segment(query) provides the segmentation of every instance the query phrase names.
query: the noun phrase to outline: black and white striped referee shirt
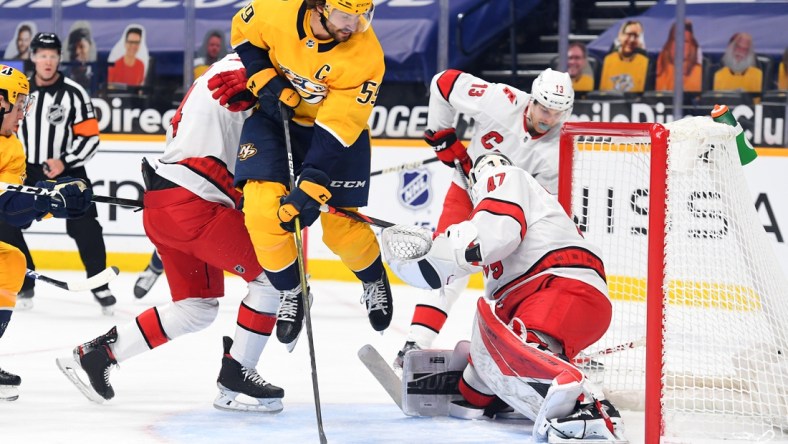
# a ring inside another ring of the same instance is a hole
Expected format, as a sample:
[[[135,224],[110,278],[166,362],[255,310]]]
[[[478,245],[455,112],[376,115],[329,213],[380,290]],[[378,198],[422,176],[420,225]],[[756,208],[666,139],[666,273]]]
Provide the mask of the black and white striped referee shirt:
[[[64,76],[61,71],[59,79],[52,85],[43,87],[36,86],[34,77],[30,79],[30,91],[34,101],[33,107],[23,121],[18,135],[25,148],[28,164],[41,164],[49,158],[60,159],[68,169],[82,166],[96,154],[99,143],[99,132],[98,123],[89,95],[79,84]]]

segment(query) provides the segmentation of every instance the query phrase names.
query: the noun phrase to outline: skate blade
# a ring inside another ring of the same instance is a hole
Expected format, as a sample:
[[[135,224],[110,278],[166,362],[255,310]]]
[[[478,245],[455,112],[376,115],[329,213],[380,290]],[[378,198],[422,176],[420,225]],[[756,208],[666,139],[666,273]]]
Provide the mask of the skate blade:
[[[251,404],[236,400],[240,393],[227,390],[220,389],[219,393],[215,399],[213,404],[215,408],[223,411],[255,413],[276,414],[283,410],[283,406],[281,398],[258,398],[244,397],[258,402],[255,404]]]
[[[81,372],[81,367],[72,356],[67,358],[56,358],[56,363],[62,372],[77,388],[89,400],[98,404],[103,404],[106,400],[93,389],[88,382],[87,384],[79,377],[78,368]]]
[[[4,385],[0,387],[0,401],[14,401],[18,399],[19,395],[19,391],[17,386]]]

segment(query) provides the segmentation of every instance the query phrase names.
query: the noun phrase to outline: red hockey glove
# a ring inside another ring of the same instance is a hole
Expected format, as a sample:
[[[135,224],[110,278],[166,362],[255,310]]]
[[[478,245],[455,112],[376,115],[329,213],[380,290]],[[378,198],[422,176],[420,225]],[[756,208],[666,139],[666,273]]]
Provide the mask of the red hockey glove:
[[[455,159],[459,161],[466,176],[470,173],[472,162],[467,153],[467,149],[457,138],[454,127],[435,132],[429,129],[424,132],[424,140],[431,146],[432,146],[437,158],[446,165],[454,168],[455,164]]]
[[[219,72],[209,79],[207,85],[212,92],[212,97],[218,100],[221,105],[233,112],[244,111],[253,107],[257,103],[257,99],[246,87],[247,80],[245,67],[236,70]]]

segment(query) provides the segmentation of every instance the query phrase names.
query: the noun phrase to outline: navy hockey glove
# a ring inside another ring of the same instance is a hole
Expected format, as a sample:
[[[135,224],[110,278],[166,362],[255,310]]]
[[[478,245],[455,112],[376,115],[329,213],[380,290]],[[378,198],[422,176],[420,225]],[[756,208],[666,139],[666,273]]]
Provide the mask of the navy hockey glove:
[[[295,233],[295,217],[300,217],[301,228],[311,225],[318,218],[320,211],[320,206],[325,203],[332,197],[327,187],[330,178],[320,170],[309,168],[305,168],[301,174],[297,188],[281,199],[277,217],[281,220],[280,226],[286,231]]]
[[[424,134],[424,140],[431,146],[432,146],[437,158],[447,166],[454,168],[455,164],[455,160],[459,160],[465,174],[468,175],[472,166],[472,162],[467,152],[466,148],[458,139],[454,128],[448,128],[436,132],[428,129]]]
[[[82,179],[66,177],[62,177],[54,181],[38,181],[35,186],[56,191],[57,195],[53,196],[41,195],[37,196],[34,204],[34,208],[39,211],[51,213],[54,217],[71,219],[83,217],[92,204],[92,198],[93,194],[92,189],[88,187],[86,182]]]
[[[210,78],[207,83],[207,86],[212,93],[212,97],[220,102],[219,103],[230,111],[235,112],[248,110],[256,104],[256,98],[252,92],[246,87],[247,82],[246,71],[244,67],[236,70],[219,72]]]
[[[301,97],[298,93],[287,80],[277,75],[271,79],[264,87],[259,90],[258,98],[260,105],[260,109],[272,118],[279,120],[283,118],[292,119],[295,113],[295,108],[301,103]],[[286,115],[281,115],[280,108],[281,108]],[[285,106],[279,107],[280,102]]]

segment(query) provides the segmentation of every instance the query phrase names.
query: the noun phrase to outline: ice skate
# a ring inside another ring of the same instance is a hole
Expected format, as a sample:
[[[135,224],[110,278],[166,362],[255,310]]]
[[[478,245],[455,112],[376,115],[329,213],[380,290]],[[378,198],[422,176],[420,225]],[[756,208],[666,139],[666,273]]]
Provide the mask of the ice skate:
[[[145,269],[138,277],[135,283],[134,290],[134,296],[139,299],[147,295],[147,294],[161,275],[163,271],[156,271],[148,265]]]
[[[29,289],[27,290],[23,290],[18,293],[17,296],[15,308],[21,311],[32,310],[33,306],[34,289]]]
[[[112,366],[118,364],[109,346],[117,340],[117,330],[114,326],[109,332],[75,348],[71,358],[57,358],[56,363],[61,370],[82,393],[90,400],[97,403],[101,403],[114,397],[114,391],[109,381],[109,376]],[[89,383],[87,383],[80,377],[79,370],[83,371],[87,376]]]
[[[364,292],[361,300],[366,306],[370,323],[374,330],[381,332],[387,328],[392,320],[393,312],[393,300],[388,278],[385,269],[380,278],[373,282],[363,282]]]
[[[0,401],[13,401],[18,399],[19,395],[18,387],[21,383],[21,378],[17,375],[7,372],[0,368]]]
[[[222,365],[217,382],[219,393],[214,401],[214,407],[221,410],[261,413],[279,413],[284,409],[281,401],[284,395],[284,390],[265,381],[254,368],[245,368],[229,354],[233,341],[230,337],[223,337],[224,355],[222,359]],[[252,403],[244,402],[251,399]]]
[[[414,341],[406,341],[406,342],[402,349],[398,353],[395,359],[392,364],[393,369],[401,374],[403,366],[405,354],[412,350],[421,350],[422,348]]]
[[[101,305],[102,309],[102,314],[109,316],[114,315],[114,306],[116,303],[116,298],[108,288],[103,290],[93,291],[93,295],[97,302]]]
[[[606,400],[599,401],[592,398],[592,402],[582,404],[578,402],[577,410],[567,417],[550,419],[547,436],[550,443],[571,443],[575,442],[605,444],[611,443],[624,444],[629,443],[623,436],[623,424],[620,414],[610,402]]]
[[[292,352],[296,345],[301,332],[303,328],[304,316],[302,297],[301,292],[297,293],[294,290],[286,292],[282,292],[281,302],[277,313],[276,332],[278,341],[286,344],[288,352]],[[313,300],[313,296],[309,290],[309,306],[311,307]]]

